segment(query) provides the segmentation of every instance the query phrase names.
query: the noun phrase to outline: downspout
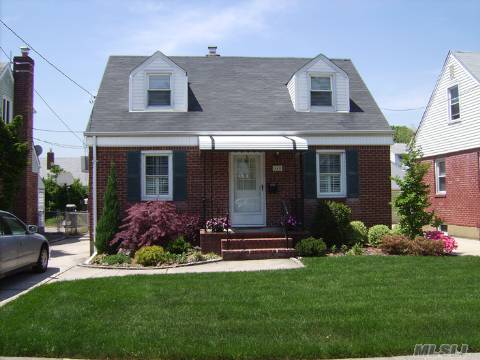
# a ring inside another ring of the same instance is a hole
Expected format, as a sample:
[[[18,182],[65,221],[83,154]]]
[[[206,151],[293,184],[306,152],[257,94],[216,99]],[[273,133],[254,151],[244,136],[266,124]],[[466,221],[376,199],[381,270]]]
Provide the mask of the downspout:
[[[93,136],[93,147],[92,152],[93,156],[92,163],[92,188],[93,200],[92,207],[93,215],[92,213],[93,221],[92,237],[90,244],[90,254],[93,255],[96,250],[94,245],[96,237],[97,213],[97,136]]]

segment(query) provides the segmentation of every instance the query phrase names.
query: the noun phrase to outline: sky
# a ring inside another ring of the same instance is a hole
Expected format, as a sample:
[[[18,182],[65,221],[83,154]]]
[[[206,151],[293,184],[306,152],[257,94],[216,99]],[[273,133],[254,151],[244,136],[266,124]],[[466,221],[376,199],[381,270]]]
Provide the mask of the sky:
[[[0,18],[43,55],[89,91],[96,94],[109,55],[150,55],[158,49],[167,55],[206,55],[208,45],[217,45],[219,54],[227,56],[313,57],[321,53],[332,58],[348,58],[352,60],[384,113],[389,123],[417,127],[444,61],[449,50],[480,51],[480,0],[451,1],[437,0],[398,1],[392,0],[247,0],[243,1],[157,0],[0,0]],[[52,147],[57,157],[85,155],[81,140],[93,105],[91,97],[56,71],[32,51],[35,62],[35,89],[79,137],[74,136],[39,98],[35,96],[34,136],[44,149],[43,156]],[[18,55],[22,42],[0,24],[0,46],[9,54]],[[410,111],[392,111],[387,109],[412,109],[418,109]],[[70,148],[48,144],[39,140],[75,148]],[[7,61],[6,56],[0,53],[0,61]]]

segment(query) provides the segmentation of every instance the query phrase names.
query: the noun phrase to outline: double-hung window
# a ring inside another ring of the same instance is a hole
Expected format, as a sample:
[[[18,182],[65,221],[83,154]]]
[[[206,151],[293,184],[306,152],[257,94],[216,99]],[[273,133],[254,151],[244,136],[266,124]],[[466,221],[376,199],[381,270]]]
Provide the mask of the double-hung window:
[[[458,85],[456,85],[449,88],[448,91],[449,107],[449,111],[450,121],[454,121],[459,119],[460,117],[460,109],[459,96],[459,92]]]
[[[317,197],[343,197],[346,193],[346,174],[345,151],[317,151]]]
[[[311,84],[310,89],[311,107],[333,107],[333,95],[332,76],[311,76],[310,78]]]
[[[169,74],[157,74],[155,75],[149,75],[148,78],[148,90],[147,88],[148,106],[151,107],[160,107],[162,106],[167,107],[171,106],[171,78]]]
[[[446,164],[445,159],[438,159],[436,160],[435,161],[435,178],[436,194],[446,194]]]
[[[8,124],[11,122],[12,110],[11,102],[7,97],[3,97],[2,102],[2,118],[5,123]]]
[[[172,178],[172,153],[169,151],[154,151],[150,152],[142,152],[142,200],[171,200],[173,192],[172,185],[173,187]]]

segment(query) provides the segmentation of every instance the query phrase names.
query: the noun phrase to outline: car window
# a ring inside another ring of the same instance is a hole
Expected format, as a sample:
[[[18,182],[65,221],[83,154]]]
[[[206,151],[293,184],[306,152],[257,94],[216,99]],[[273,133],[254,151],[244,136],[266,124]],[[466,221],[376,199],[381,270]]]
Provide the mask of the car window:
[[[14,217],[10,215],[4,215],[3,218],[4,223],[6,226],[6,234],[17,235],[25,235],[26,233],[26,229],[22,223],[20,222]]]

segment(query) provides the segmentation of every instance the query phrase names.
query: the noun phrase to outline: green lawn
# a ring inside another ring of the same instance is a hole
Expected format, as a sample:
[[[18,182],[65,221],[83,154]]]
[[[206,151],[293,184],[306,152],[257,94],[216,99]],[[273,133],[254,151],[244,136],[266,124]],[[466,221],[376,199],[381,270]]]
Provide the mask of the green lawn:
[[[40,287],[0,309],[0,356],[32,356],[98,358],[167,358],[182,359],[203,358],[214,359],[237,358],[329,358],[412,354],[415,343],[444,343],[469,344],[469,351],[480,351],[480,258],[466,257],[365,257],[308,258],[305,269],[269,272],[142,276],[85,280],[52,284]]]

